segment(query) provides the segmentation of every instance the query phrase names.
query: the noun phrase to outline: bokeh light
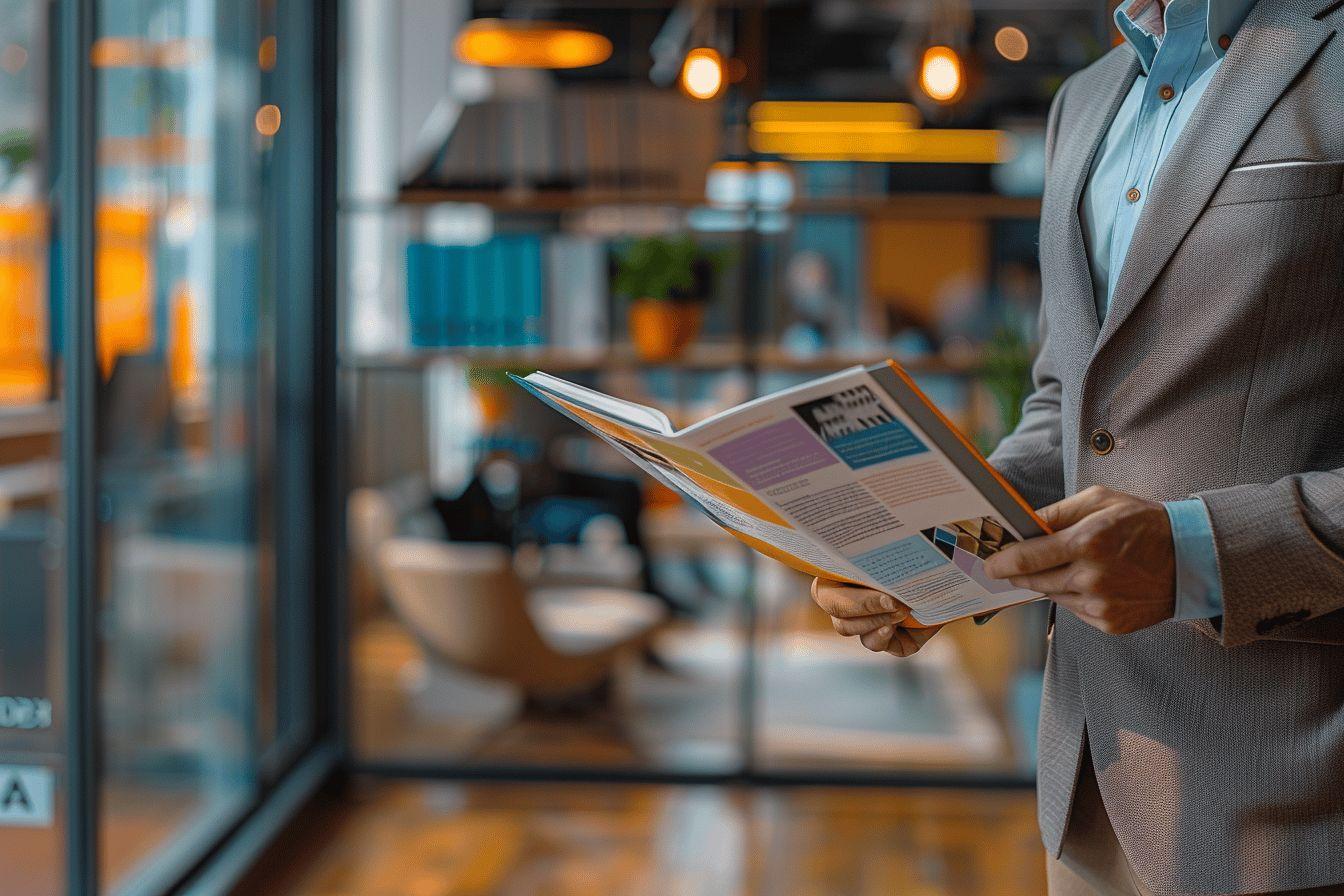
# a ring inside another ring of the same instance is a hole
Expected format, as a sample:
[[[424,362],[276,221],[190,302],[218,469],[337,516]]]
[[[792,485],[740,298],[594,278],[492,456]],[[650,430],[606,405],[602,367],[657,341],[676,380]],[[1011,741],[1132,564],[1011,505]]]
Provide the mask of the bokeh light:
[[[28,59],[28,51],[19,44],[12,43],[5,46],[0,52],[0,68],[11,74],[16,74],[24,68]]]
[[[706,47],[699,47],[689,51],[683,65],[680,79],[683,90],[693,98],[701,100],[711,99],[718,95],[724,84],[724,67],[722,57],[716,50]]]
[[[260,69],[267,72],[272,71],[276,65],[277,57],[277,47],[276,38],[273,34],[264,38],[260,43],[258,49],[258,64]]]
[[[277,133],[281,124],[281,112],[278,106],[271,104],[267,104],[260,107],[255,116],[255,128],[262,136],[271,137]]]
[[[479,19],[468,23],[459,34],[455,43],[455,53],[461,61],[483,66],[556,69],[578,68],[600,64],[612,56],[612,43],[605,36],[582,28],[555,22]]]
[[[1020,28],[1013,26],[1004,26],[997,31],[994,38],[995,47],[1002,57],[1009,61],[1019,62],[1027,57],[1029,50],[1029,41],[1026,35]]]
[[[964,89],[964,77],[962,60],[954,50],[946,46],[934,46],[927,49],[923,56],[919,81],[921,89],[931,98],[938,102],[949,103],[959,98]]]

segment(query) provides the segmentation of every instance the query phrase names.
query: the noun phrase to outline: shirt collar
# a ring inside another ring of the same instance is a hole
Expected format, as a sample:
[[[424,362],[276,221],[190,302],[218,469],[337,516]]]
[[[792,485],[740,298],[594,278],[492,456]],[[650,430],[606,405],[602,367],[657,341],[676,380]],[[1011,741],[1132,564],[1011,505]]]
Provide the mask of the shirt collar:
[[[1149,70],[1168,24],[1174,24],[1174,20],[1164,20],[1163,6],[1156,0],[1128,0],[1116,8],[1115,13],[1116,25],[1124,39],[1135,49],[1145,73]],[[1220,43],[1220,38],[1235,36],[1256,0],[1172,0],[1167,4],[1166,17],[1179,16],[1202,15],[1206,22],[1206,38],[1216,57],[1221,58],[1226,52]]]

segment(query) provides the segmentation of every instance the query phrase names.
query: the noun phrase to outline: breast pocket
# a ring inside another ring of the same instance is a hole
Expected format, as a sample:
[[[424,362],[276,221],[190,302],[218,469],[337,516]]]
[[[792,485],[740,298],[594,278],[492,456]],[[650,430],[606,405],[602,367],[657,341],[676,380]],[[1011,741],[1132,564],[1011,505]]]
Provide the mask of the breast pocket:
[[[1333,195],[1344,192],[1344,160],[1323,161],[1292,161],[1243,166],[1231,169],[1210,201],[1210,206],[1215,206],[1296,199]]]

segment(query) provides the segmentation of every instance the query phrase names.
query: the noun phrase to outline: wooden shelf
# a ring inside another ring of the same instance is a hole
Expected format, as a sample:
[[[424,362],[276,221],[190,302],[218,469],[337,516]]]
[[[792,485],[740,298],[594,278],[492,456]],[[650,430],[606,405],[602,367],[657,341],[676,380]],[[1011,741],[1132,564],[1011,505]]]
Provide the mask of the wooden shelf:
[[[664,362],[648,362],[638,358],[629,346],[616,346],[599,352],[547,347],[526,348],[454,347],[421,348],[389,353],[347,355],[343,360],[349,367],[368,369],[398,369],[422,367],[436,360],[457,360],[474,366],[516,370],[542,369],[554,373],[604,370],[657,369],[688,369],[717,370],[743,365],[747,356],[739,346],[704,344],[693,348],[680,358]]]
[[[649,362],[638,358],[629,346],[617,346],[602,352],[585,352],[554,348],[492,348],[443,347],[374,354],[346,354],[343,359],[345,366],[359,370],[395,370],[420,369],[437,360],[456,360],[473,366],[519,371],[542,369],[555,374],[606,371],[674,370],[683,371],[721,371],[753,364],[759,369],[770,372],[826,373],[883,360],[882,351],[862,353],[830,352],[810,357],[797,357],[775,347],[762,348],[752,352],[733,344],[704,344],[695,347],[679,358],[663,362]],[[908,371],[919,374],[961,376],[975,374],[980,367],[975,359],[951,361],[936,356],[901,362]]]
[[[757,365],[761,370],[806,373],[829,373],[860,365],[868,365],[886,360],[889,354],[877,349],[869,352],[828,352],[806,357],[799,357],[777,347],[765,347],[757,350],[755,357]],[[918,374],[959,376],[972,375],[978,372],[980,366],[978,358],[952,360],[934,355],[916,358],[897,359],[907,371]]]
[[[36,460],[0,467],[0,511],[7,512],[14,502],[44,497],[57,491],[60,485],[61,467],[59,462],[51,460]]]
[[[800,199],[791,205],[789,210],[796,213],[825,214],[852,214],[869,217],[916,219],[970,219],[974,220],[1013,219],[1034,219],[1040,216],[1041,200],[1037,197],[1014,197],[995,194],[924,193],[920,194],[895,194],[886,196]]]
[[[801,198],[795,201],[784,211],[813,214],[848,214],[871,217],[953,219],[1034,219],[1040,215],[1040,199],[1035,197],[1013,197],[994,194],[921,193],[861,197]],[[689,208],[708,205],[703,195],[644,192],[539,190],[535,191],[451,190],[432,188],[406,188],[399,195],[399,205],[414,206],[441,203],[472,203],[486,205],[496,212],[524,214],[553,214],[602,206],[655,206]]]
[[[0,407],[0,438],[16,438],[37,435],[44,435],[59,432],[62,425],[60,406],[55,402],[43,402],[26,406]]]
[[[546,190],[526,191],[504,190],[453,190],[434,188],[405,188],[399,194],[399,204],[412,206],[442,203],[469,203],[485,205],[498,212],[549,214],[611,205],[693,207],[707,204],[703,195],[670,193],[654,191],[578,191]]]

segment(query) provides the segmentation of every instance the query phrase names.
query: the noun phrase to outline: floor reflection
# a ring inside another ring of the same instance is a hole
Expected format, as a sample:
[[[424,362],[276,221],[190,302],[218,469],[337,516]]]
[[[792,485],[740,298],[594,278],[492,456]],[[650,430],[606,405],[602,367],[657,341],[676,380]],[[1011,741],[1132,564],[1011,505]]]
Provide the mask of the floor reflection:
[[[608,690],[558,706],[534,706],[507,685],[483,679],[430,659],[400,622],[387,617],[361,626],[354,649],[356,746],[362,759],[447,764],[602,766],[648,768],[697,773],[737,771],[742,766],[744,642],[732,618],[677,619],[654,638],[651,653],[625,661]],[[781,614],[758,635],[754,700],[756,767],[784,769],[1019,769],[1016,747],[963,657],[969,645],[956,635],[935,639],[911,661],[869,654],[855,642],[820,629],[811,614]]]
[[[489,893],[505,896],[610,893],[792,896],[821,893],[973,896],[1037,896],[1045,891],[1044,862],[1030,791],[996,791],[671,787],[620,785],[439,784],[381,783],[358,787],[350,801],[330,805],[303,849],[296,843],[286,849],[286,861],[245,892],[305,896],[401,896]]]

